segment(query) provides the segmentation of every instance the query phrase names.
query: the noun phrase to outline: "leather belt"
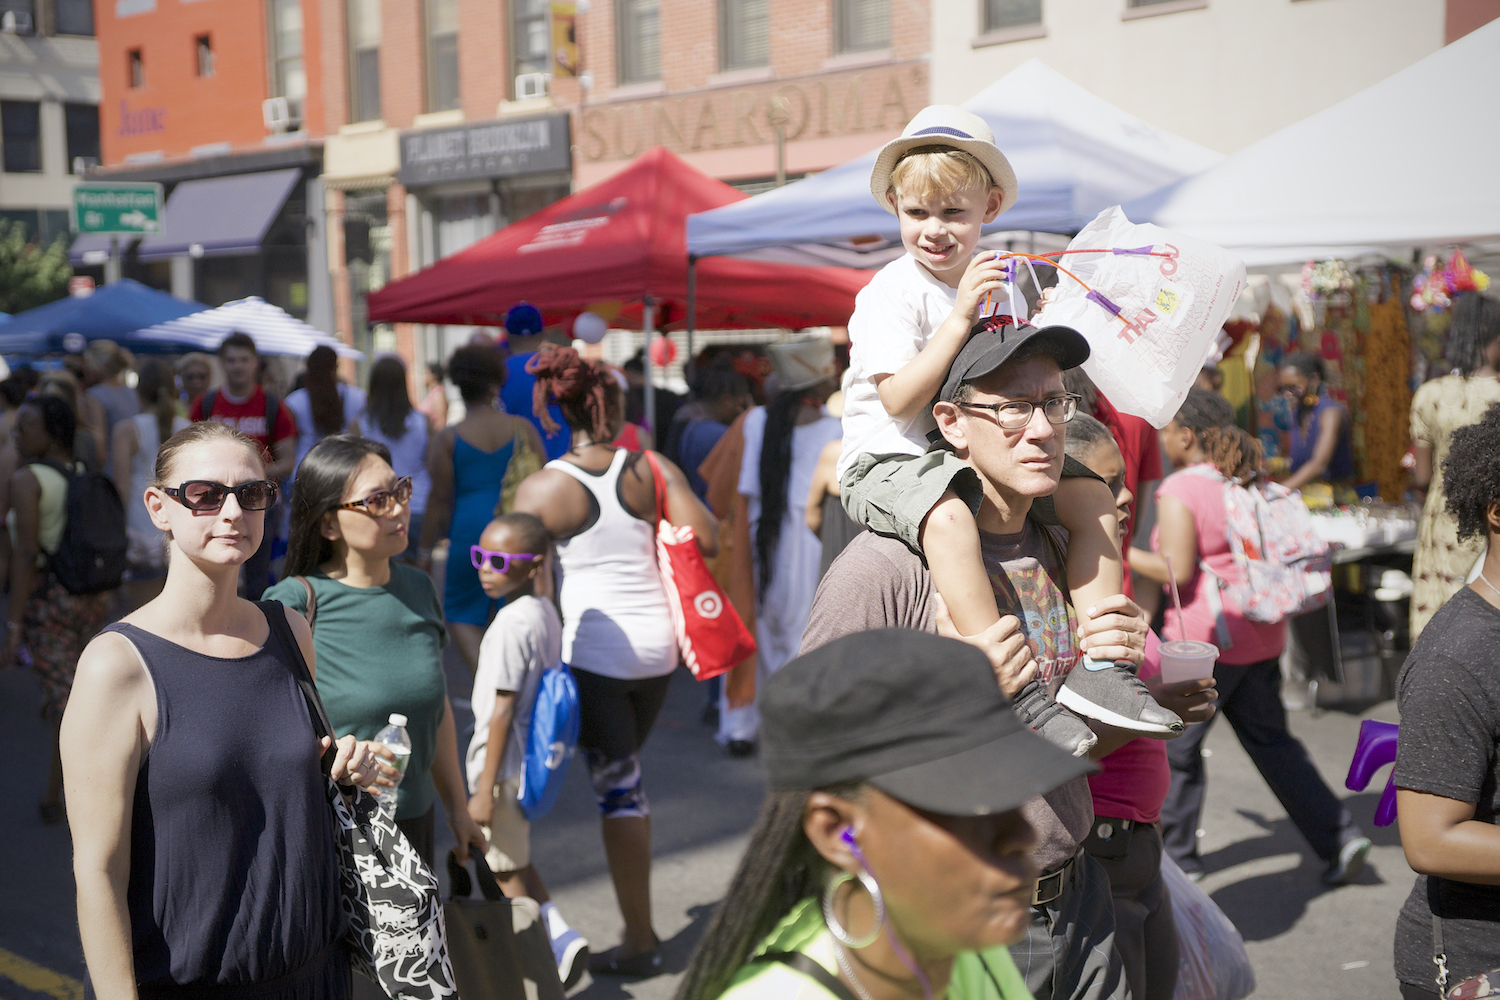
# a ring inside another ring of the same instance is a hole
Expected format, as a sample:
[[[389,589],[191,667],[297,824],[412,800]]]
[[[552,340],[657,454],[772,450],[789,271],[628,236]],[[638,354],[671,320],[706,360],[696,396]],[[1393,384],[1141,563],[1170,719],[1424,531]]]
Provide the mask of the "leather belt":
[[[1063,885],[1077,858],[1076,853],[1056,869],[1039,877],[1033,897],[1033,906],[1044,905],[1053,901],[1063,892]]]

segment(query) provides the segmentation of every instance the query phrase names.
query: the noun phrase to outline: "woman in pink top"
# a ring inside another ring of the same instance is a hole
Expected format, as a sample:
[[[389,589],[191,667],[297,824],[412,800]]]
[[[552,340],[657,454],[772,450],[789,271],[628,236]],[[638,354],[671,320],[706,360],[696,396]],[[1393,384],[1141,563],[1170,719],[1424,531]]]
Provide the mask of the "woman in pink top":
[[[1280,694],[1279,658],[1285,642],[1286,624],[1253,622],[1243,617],[1225,590],[1220,593],[1230,643],[1220,643],[1208,599],[1215,577],[1235,584],[1241,579],[1229,546],[1224,494],[1231,478],[1259,475],[1261,458],[1257,442],[1233,428],[1233,411],[1222,396],[1193,388],[1175,418],[1160,432],[1165,453],[1177,470],[1159,485],[1154,552],[1131,549],[1131,568],[1160,583],[1169,581],[1165,557],[1169,557],[1183,603],[1182,615],[1168,607],[1163,640],[1187,639],[1221,646],[1215,672],[1219,711],[1228,719],[1239,740],[1296,827],[1327,866],[1322,878],[1329,885],[1343,885],[1359,875],[1371,844],[1319,774],[1302,744],[1288,732]],[[1211,721],[1193,726],[1167,747],[1172,780],[1162,811],[1164,848],[1187,874],[1199,878],[1204,870],[1196,839],[1205,785],[1202,744]],[[1199,570],[1205,564],[1213,576]]]

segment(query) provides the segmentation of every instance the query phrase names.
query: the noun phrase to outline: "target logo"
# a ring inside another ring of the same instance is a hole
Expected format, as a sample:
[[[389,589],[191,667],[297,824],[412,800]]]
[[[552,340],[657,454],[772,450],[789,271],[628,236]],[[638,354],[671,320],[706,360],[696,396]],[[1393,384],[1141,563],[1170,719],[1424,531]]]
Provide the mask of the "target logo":
[[[723,609],[722,599],[715,591],[705,591],[694,597],[693,604],[695,609],[699,616],[705,619],[715,619],[719,617]]]

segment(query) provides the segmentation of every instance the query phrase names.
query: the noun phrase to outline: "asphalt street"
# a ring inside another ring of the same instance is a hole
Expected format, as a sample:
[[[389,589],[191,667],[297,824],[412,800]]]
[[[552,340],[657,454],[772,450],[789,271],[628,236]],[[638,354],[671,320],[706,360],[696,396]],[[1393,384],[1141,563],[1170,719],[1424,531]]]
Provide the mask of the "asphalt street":
[[[1329,891],[1318,880],[1320,868],[1222,720],[1207,738],[1209,795],[1203,822],[1203,851],[1210,872],[1201,885],[1240,929],[1258,977],[1257,996],[1362,1000],[1397,997],[1391,957],[1395,918],[1414,877],[1403,858],[1395,828],[1375,829],[1370,820],[1387,772],[1365,793],[1347,793],[1342,783],[1361,718],[1396,719],[1394,703],[1383,701],[1361,711],[1294,712],[1290,721],[1324,774],[1375,842],[1367,870],[1356,884]],[[594,1000],[668,998],[739,857],[763,790],[758,761],[729,759],[700,720],[703,691],[681,671],[642,758],[655,835],[654,903],[656,928],[664,943],[667,974],[652,980],[583,981],[573,995]],[[10,735],[13,767],[0,774],[0,793],[10,805],[0,815],[0,839],[7,863],[0,867],[0,999],[81,998],[84,968],[77,934],[67,826],[44,827],[34,807],[45,779],[46,730],[37,715],[38,687],[29,672],[0,671],[0,723]],[[600,949],[618,943],[620,924],[601,846],[594,802],[581,765],[573,766],[557,809],[534,829],[533,858],[567,919]],[[447,673],[462,727],[469,728],[467,670],[450,656]]]

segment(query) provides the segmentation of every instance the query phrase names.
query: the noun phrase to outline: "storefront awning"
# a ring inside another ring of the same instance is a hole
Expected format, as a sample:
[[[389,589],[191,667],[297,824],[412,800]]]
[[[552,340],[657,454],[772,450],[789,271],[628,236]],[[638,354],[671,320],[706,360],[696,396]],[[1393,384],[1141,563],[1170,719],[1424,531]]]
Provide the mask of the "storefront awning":
[[[160,260],[193,252],[194,247],[201,247],[201,256],[224,256],[250,254],[258,251],[267,231],[300,177],[301,170],[293,168],[267,172],[216,177],[182,182],[172,192],[166,204],[162,231],[144,238],[139,245],[137,257],[143,261]]]

